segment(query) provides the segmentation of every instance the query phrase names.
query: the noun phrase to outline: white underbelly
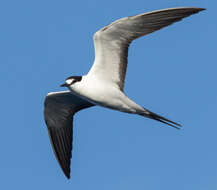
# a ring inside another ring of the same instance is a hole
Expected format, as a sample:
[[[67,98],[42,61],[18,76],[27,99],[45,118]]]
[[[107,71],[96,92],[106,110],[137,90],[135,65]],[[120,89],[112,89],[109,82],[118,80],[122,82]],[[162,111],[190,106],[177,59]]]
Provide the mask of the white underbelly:
[[[118,87],[113,84],[105,83],[91,83],[86,82],[81,86],[74,86],[71,90],[75,92],[75,93],[91,103],[97,105],[124,112],[131,113],[135,113],[139,111],[137,110],[142,110],[142,108],[127,97],[125,95],[122,91],[120,91]]]

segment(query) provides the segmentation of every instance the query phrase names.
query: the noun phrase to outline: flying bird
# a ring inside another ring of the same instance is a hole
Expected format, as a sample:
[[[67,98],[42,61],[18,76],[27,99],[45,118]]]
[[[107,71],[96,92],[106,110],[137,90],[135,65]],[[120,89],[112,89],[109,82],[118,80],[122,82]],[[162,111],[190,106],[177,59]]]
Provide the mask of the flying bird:
[[[154,11],[133,16],[122,18],[101,29],[94,34],[95,59],[93,65],[87,75],[81,76],[72,76],[67,78],[61,86],[69,88],[67,91],[53,92],[47,94],[44,104],[44,116],[53,150],[61,168],[68,179],[70,178],[70,163],[72,152],[73,128],[73,118],[75,113],[83,109],[98,105],[104,107],[132,114],[137,114],[141,116],[159,121],[175,128],[179,129],[181,125],[152,112],[145,108],[137,104],[124,93],[124,83],[127,66],[128,48],[131,42],[136,39],[179,21],[186,17],[206,9],[201,8],[185,7],[181,7],[179,8],[172,8]]]

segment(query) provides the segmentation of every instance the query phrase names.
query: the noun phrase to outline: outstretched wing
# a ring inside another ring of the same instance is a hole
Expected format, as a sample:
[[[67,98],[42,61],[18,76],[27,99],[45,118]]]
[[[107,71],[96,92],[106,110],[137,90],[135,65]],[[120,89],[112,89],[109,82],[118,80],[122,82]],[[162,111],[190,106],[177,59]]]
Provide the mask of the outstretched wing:
[[[186,7],[182,8],[173,8],[155,11],[133,16],[120,19],[103,28],[95,33],[94,37],[95,55],[95,59],[94,64],[90,70],[89,74],[93,74],[100,78],[117,84],[120,89],[123,90],[124,86],[125,75],[127,67],[128,47],[131,42],[135,39],[158,30],[182,19],[205,9],[200,8],[195,8]]]
[[[68,91],[59,92],[49,93],[46,97],[44,104],[44,115],[45,121],[47,126],[51,144],[56,157],[66,177],[70,179],[70,163],[72,147],[73,131],[73,117],[76,112],[82,109],[90,107],[94,105],[74,95]]]

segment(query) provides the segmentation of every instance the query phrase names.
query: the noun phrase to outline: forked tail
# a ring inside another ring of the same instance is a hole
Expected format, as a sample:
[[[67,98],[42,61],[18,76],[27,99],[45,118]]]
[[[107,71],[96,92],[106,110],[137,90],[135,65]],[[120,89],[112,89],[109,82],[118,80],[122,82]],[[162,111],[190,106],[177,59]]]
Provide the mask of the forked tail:
[[[177,129],[180,129],[182,126],[179,124],[163,117],[150,111],[145,108],[144,108],[146,112],[142,114],[139,115],[141,115],[151,119],[153,119],[157,121],[161,122]]]

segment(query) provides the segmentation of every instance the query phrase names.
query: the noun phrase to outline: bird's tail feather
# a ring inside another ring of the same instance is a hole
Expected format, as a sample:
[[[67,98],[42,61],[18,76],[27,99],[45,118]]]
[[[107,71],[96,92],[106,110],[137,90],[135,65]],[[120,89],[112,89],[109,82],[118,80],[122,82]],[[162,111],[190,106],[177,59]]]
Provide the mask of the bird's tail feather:
[[[180,129],[182,126],[179,124],[168,119],[161,116],[150,111],[145,108],[144,108],[146,112],[142,114],[139,115],[141,115],[154,120],[161,122],[177,129]]]

